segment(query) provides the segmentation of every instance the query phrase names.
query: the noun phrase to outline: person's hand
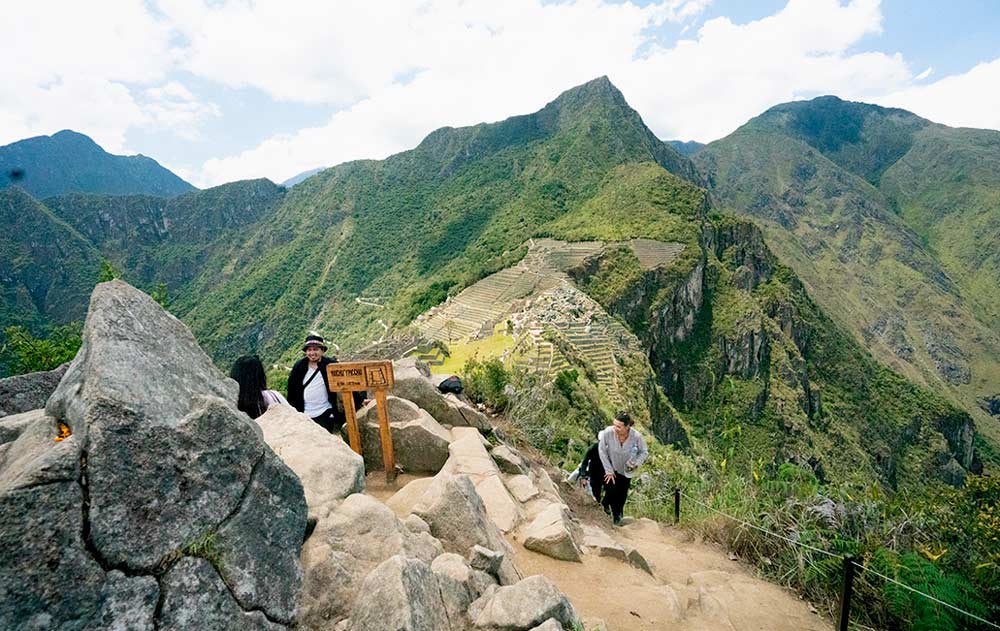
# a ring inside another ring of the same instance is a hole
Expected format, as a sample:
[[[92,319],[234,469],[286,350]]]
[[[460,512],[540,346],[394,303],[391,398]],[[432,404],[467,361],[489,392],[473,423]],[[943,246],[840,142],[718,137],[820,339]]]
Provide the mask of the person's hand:
[[[579,486],[585,489],[587,480],[583,477],[581,477],[578,482],[579,482]]]
[[[615,478],[615,477],[614,473],[607,473],[604,477],[604,482],[607,484],[614,484]]]

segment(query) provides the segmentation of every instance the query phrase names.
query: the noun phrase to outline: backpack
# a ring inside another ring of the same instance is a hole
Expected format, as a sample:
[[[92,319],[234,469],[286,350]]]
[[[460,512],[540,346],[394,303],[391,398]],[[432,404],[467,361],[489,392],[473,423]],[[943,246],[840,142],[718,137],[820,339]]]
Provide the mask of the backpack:
[[[443,393],[448,393],[461,394],[464,389],[460,378],[453,375],[443,380],[438,386],[439,391]]]

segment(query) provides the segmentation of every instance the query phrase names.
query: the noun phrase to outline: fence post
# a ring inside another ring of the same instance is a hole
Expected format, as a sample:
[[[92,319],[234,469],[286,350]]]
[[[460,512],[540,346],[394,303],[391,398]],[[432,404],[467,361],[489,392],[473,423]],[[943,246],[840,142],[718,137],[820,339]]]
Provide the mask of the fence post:
[[[840,623],[838,627],[840,631],[848,631],[851,600],[853,592],[853,581],[855,569],[854,557],[849,555],[843,558],[843,581],[840,606]]]
[[[680,490],[675,488],[674,493],[674,523],[675,525],[679,523],[680,513]]]

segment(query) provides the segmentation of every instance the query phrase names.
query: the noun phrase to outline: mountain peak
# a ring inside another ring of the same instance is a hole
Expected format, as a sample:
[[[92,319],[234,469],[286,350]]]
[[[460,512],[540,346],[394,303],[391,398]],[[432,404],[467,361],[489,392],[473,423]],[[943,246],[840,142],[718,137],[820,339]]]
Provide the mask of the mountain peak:
[[[30,194],[39,199],[68,193],[143,194],[167,197],[194,190],[192,186],[151,158],[142,155],[128,156],[113,155],[107,152],[89,136],[69,129],[64,129],[50,136],[38,136],[15,142],[0,148],[0,188],[13,184],[21,186]]]
[[[772,133],[776,132],[801,140],[841,166],[873,183],[877,183],[883,172],[907,152],[912,145],[915,133],[933,123],[906,110],[844,100],[832,95],[825,95],[809,100],[789,102],[773,106],[741,128]]]

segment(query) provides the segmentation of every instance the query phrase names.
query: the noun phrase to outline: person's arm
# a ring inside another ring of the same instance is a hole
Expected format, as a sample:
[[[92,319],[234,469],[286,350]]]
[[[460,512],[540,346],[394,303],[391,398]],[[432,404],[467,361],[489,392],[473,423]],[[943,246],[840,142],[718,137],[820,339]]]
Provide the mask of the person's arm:
[[[598,449],[600,458],[605,474],[605,481],[609,483],[613,483],[614,477],[614,469],[611,463],[610,458],[607,452],[606,440],[608,430],[604,429],[601,434],[598,443],[599,447]]]
[[[300,359],[293,367],[289,374],[287,390],[288,395],[287,398],[291,406],[300,412],[304,412],[304,389],[302,383],[304,372],[300,367],[302,364]]]

